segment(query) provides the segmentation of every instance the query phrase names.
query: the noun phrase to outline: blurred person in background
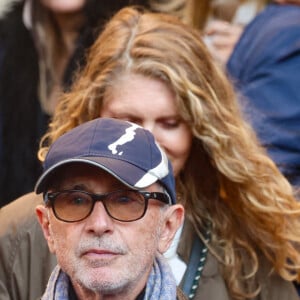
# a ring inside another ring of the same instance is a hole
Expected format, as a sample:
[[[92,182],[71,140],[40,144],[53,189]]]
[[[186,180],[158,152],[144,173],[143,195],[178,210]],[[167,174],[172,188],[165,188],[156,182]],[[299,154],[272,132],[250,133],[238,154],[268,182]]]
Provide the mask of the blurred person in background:
[[[267,148],[268,152],[286,177],[296,188],[300,188],[300,95],[299,91],[300,81],[300,0],[277,0],[271,3],[246,27],[227,64],[227,71],[239,94],[239,98],[246,117],[254,128],[263,146]]]
[[[300,0],[276,0],[272,1],[264,0],[243,1],[233,0],[216,0],[214,1],[192,1],[193,5],[192,16],[194,26],[203,30],[203,38],[213,56],[216,60],[228,74],[234,85],[242,108],[248,120],[254,128],[261,142],[286,177],[297,189],[300,185],[300,123],[300,100],[298,90],[300,83],[300,78],[298,74],[300,66]]]
[[[26,192],[32,191],[35,182],[41,171],[41,167],[36,156],[39,140],[44,133],[57,103],[59,93],[68,89],[73,79],[73,72],[85,63],[85,51],[92,43],[103,22],[107,21],[112,14],[122,7],[128,4],[139,4],[147,6],[146,1],[140,0],[103,1],[93,0],[30,0],[20,1],[8,0],[2,1],[1,8],[2,15],[0,21],[0,163],[1,167],[0,176],[0,207]]]
[[[268,0],[205,0],[201,1],[193,0],[190,3],[189,14],[192,21],[192,25],[197,28],[201,29],[204,35],[204,40],[209,48],[213,56],[220,65],[225,69],[227,61],[231,54],[244,28],[265,6],[268,2]]]

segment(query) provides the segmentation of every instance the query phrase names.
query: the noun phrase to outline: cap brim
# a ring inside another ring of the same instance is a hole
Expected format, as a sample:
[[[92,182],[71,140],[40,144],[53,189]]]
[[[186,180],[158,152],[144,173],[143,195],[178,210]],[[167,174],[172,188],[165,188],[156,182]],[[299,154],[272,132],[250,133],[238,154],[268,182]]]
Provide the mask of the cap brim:
[[[79,158],[75,158],[64,160],[54,165],[50,168],[44,172],[38,180],[35,186],[35,192],[38,194],[45,191],[47,187],[47,183],[50,178],[55,171],[59,168],[68,164],[77,163],[82,163],[95,166],[107,172],[113,176],[122,183],[130,188],[137,189],[144,188],[152,184],[159,179],[153,176],[152,176],[145,186],[137,185],[136,184],[139,180],[141,178],[145,175],[145,171],[128,162],[116,159],[105,157],[83,157]]]

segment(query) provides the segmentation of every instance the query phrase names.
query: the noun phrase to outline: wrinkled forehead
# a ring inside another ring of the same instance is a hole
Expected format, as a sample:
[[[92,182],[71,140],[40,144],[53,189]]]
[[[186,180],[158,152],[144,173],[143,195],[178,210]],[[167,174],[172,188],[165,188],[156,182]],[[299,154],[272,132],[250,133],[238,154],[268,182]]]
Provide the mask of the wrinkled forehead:
[[[48,182],[46,190],[52,189],[57,190],[70,189],[74,189],[74,188],[86,190],[91,190],[91,191],[97,187],[106,189],[110,190],[128,189],[128,186],[127,186],[112,175],[106,171],[98,167],[82,163],[71,163],[73,164],[64,165],[55,170],[51,176]],[[152,191],[163,191],[163,186],[158,182],[156,182],[151,185],[143,190],[151,192]]]
[[[76,185],[84,185],[88,186],[90,182],[98,182],[102,185],[106,185],[108,184],[117,186],[121,187],[125,185],[119,181],[109,173],[105,171],[100,168],[90,165],[82,163],[71,163],[69,164],[60,166],[53,172],[48,180],[46,190],[53,189],[57,190],[62,189],[69,187],[70,188]]]

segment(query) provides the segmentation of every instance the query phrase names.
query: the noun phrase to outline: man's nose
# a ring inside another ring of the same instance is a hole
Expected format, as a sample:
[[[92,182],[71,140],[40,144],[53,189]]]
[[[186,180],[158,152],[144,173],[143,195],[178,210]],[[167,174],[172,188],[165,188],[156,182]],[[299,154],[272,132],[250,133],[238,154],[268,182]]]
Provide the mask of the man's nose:
[[[97,201],[94,206],[93,210],[89,217],[86,220],[86,228],[89,232],[93,232],[98,235],[101,235],[106,232],[109,232],[113,230],[113,219],[108,215],[104,206],[102,202],[98,201]]]

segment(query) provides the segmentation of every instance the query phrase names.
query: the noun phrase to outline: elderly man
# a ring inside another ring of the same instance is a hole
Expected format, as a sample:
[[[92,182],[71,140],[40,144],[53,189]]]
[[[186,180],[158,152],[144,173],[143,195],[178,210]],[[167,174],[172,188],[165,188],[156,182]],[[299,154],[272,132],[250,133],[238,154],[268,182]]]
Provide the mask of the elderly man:
[[[151,133],[135,124],[107,118],[100,118],[77,127],[59,138],[51,147],[44,163],[44,172],[37,182],[36,189],[37,194],[43,192],[45,204],[37,206],[36,212],[50,250],[57,257],[58,265],[53,271],[42,299],[133,299],[176,299],[176,283],[168,266],[161,255],[169,246],[175,233],[183,221],[184,210],[182,206],[175,203],[175,193],[174,180],[170,163],[164,153],[155,142]],[[177,296],[181,300],[182,294],[177,290]]]

